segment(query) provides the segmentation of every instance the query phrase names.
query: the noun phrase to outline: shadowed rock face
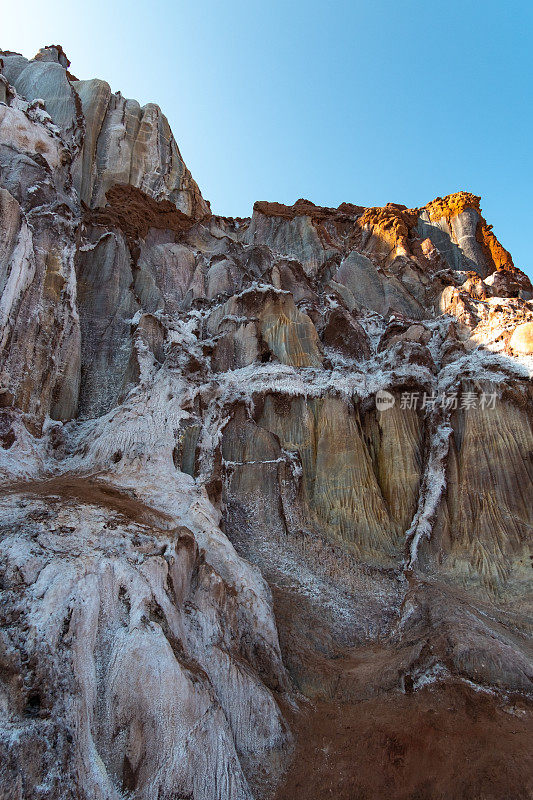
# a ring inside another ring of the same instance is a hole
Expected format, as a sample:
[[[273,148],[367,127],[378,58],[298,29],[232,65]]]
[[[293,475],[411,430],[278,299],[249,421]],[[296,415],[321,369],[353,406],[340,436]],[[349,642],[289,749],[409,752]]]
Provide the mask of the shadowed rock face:
[[[482,217],[479,198],[462,191],[414,210],[395,204],[371,209],[346,203],[333,210],[300,199],[292,206],[258,201],[249,219],[214,217],[184,163],[166,119],[157,107],[125,99],[103,80],[76,81],[61,47],[53,45],[31,59],[0,52],[0,476],[4,489],[0,503],[0,797],[93,800],[259,800],[325,796],[379,798],[527,798],[533,790],[525,753],[531,728],[531,560],[533,449],[531,418],[533,288]],[[458,777],[457,761],[465,752],[470,764]]]

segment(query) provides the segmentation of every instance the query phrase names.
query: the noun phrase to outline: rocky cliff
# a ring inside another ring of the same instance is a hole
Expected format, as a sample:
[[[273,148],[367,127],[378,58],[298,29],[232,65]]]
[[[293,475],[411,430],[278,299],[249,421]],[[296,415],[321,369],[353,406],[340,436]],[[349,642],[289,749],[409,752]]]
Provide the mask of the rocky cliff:
[[[333,210],[300,199],[292,206],[258,201],[249,219],[214,216],[188,170],[161,110],[123,97],[102,80],[77,81],[60,46],[49,46],[31,60],[0,50],[0,589],[0,797],[6,800],[119,800],[245,800],[317,798],[530,798],[531,792],[531,615],[533,288],[482,216],[479,198],[463,191],[412,210],[396,204],[370,209],[346,203]]]

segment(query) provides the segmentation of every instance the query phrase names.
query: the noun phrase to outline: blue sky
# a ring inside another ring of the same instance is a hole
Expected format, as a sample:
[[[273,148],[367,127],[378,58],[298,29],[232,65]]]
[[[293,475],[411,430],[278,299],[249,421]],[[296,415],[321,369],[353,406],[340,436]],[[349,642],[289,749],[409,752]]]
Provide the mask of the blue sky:
[[[290,203],[303,196],[320,205],[335,206],[344,201],[370,206],[392,201],[414,206],[463,188],[482,196],[483,213],[518,265],[532,276],[531,221],[533,170],[532,141],[532,64],[533,6],[531,2],[376,0],[341,2],[228,0],[197,2],[161,0],[148,4],[95,0],[89,3],[26,0],[3,7],[0,47],[32,56],[43,44],[61,43],[72,62],[71,71],[80,78],[101,77],[126,96],[159,103],[168,117],[185,160],[216,214],[249,216],[255,199]]]

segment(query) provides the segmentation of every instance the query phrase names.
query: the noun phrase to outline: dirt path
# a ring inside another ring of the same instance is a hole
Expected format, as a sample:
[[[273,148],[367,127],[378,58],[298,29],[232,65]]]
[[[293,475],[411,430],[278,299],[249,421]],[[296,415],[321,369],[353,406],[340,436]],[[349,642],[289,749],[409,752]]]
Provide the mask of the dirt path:
[[[397,692],[356,704],[317,703],[290,721],[297,741],[293,764],[275,800],[321,800],[332,797],[336,800],[530,800],[533,794],[532,706],[522,699],[505,703],[488,694],[477,692],[461,684],[427,687],[408,696]]]

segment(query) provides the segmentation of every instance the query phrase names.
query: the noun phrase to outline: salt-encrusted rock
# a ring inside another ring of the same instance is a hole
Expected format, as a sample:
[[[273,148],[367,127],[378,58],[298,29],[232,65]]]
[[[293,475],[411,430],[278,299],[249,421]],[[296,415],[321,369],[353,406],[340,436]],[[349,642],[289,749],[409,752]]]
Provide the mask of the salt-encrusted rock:
[[[229,797],[250,800],[256,772],[263,775],[265,784],[287,752],[290,738],[273,694],[287,685],[274,627],[260,631],[261,621],[253,615],[262,607],[269,614],[268,589],[226,542],[223,576],[209,559],[209,517],[200,522],[204,549],[200,549],[195,533],[181,524],[181,519],[132,499],[109,484],[76,479],[28,484],[4,500],[0,521],[5,531],[0,549],[3,584],[1,674],[20,676],[3,685],[2,709],[4,725],[0,733],[3,793],[36,799],[45,787],[52,797],[76,797],[80,786],[88,797],[120,797],[131,791],[146,797],[190,796],[220,800]],[[13,502],[19,510],[15,522],[11,510]]]
[[[339,352],[346,357],[359,361],[363,361],[369,357],[371,353],[368,337],[363,328],[352,315],[342,308],[333,308],[327,312],[324,322],[324,326],[321,332],[321,340],[325,346]]]
[[[66,135],[75,137],[82,131],[79,130],[81,121],[75,95],[67,74],[67,67],[68,63],[57,48],[45,48],[34,59],[29,61],[21,56],[1,54],[3,65],[3,73],[8,80],[16,89],[19,94],[29,101],[40,99],[44,100],[47,111],[55,125],[59,127]]]
[[[413,210],[394,203],[381,208],[257,202],[249,219],[214,217],[186,167],[160,108],[125,99],[102,80],[76,81],[60,46],[51,44],[30,60],[7,51],[0,54],[0,476],[4,493],[0,506],[0,796],[22,800],[265,800],[350,794],[364,797],[525,797],[532,787],[527,763],[532,673],[528,652],[532,631],[528,574],[531,539],[531,285],[482,217],[479,198],[462,191]]]

